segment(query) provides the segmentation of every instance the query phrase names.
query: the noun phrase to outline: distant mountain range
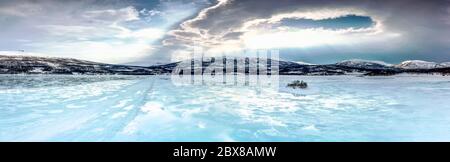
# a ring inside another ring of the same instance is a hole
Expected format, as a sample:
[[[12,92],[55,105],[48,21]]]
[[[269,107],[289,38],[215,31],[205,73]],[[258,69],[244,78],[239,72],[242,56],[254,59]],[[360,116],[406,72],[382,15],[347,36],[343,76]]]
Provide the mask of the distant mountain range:
[[[68,58],[34,57],[36,56],[10,56],[0,55],[0,74],[82,74],[137,75],[152,75],[169,74],[180,62],[161,65],[147,66],[149,67],[139,66],[120,65],[100,63]],[[418,60],[405,61],[397,65],[388,64],[380,61],[356,60],[357,59],[339,62],[334,64],[318,65],[301,62],[279,61],[279,74],[284,75],[337,75],[356,74],[373,76],[380,75],[393,75],[401,73],[437,73],[445,75],[450,74],[450,62],[444,63],[437,63]],[[203,61],[203,68],[207,67],[215,60]]]

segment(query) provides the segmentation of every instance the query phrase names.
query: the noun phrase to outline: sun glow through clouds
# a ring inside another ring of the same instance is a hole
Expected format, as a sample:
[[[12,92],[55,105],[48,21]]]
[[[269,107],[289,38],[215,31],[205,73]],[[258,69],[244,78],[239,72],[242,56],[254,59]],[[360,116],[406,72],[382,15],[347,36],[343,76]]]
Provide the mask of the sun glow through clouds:
[[[245,40],[246,47],[254,49],[265,48],[276,48],[293,47],[297,47],[299,48],[315,46],[327,44],[335,44],[344,42],[345,38],[339,34],[332,32],[321,30],[301,30],[297,31],[283,31],[268,33],[263,33],[257,32],[249,34],[244,37],[244,42]]]

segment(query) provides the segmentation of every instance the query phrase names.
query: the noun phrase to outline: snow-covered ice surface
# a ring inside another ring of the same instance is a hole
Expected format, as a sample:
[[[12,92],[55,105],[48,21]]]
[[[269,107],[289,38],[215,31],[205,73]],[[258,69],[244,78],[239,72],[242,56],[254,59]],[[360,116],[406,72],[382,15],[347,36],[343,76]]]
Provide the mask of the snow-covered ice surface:
[[[246,86],[205,86],[197,85],[174,87],[168,76],[100,76],[0,75],[0,141],[450,141],[450,77],[415,75],[406,75],[383,77],[327,76],[280,76],[280,90],[262,89]],[[305,90],[289,89],[284,85],[294,80],[303,80],[308,82],[309,88]]]

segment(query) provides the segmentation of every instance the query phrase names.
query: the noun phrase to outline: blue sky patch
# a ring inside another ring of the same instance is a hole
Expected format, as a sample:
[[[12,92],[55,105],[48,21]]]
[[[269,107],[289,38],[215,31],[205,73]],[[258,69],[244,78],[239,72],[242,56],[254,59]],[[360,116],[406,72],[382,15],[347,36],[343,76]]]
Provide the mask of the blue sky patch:
[[[319,20],[305,19],[284,19],[280,22],[279,26],[286,26],[300,28],[308,29],[313,28],[321,28],[335,30],[351,28],[357,29],[368,28],[374,25],[375,23],[370,17],[366,16],[348,15],[348,16],[340,17],[336,18]]]

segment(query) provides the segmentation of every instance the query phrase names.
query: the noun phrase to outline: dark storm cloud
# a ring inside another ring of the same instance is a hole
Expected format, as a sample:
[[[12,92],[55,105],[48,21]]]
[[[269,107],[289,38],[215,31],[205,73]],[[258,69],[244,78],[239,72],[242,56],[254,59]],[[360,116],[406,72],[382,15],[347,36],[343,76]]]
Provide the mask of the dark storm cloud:
[[[305,12],[324,11],[328,10],[348,12],[348,15],[352,15],[365,16],[373,21],[382,25],[382,32],[397,33],[402,38],[368,41],[368,43],[358,47],[338,46],[338,45],[326,48],[302,49],[297,53],[302,54],[302,52],[335,55],[348,55],[365,57],[357,53],[363,53],[370,50],[370,53],[382,53],[384,57],[388,52],[390,55],[388,61],[398,61],[398,58],[405,58],[405,55],[410,55],[412,60],[414,56],[423,55],[428,55],[431,60],[438,61],[442,60],[446,61],[450,60],[450,53],[449,42],[450,28],[449,24],[450,1],[446,0],[433,0],[429,1],[417,0],[343,0],[339,1],[331,0],[235,0],[226,1],[219,1],[217,5],[209,7],[195,17],[182,23],[179,28],[175,29],[178,33],[191,33],[190,36],[180,35],[175,32],[171,35],[166,37],[166,41],[181,43],[196,42],[197,44],[206,46],[219,43],[226,40],[234,39],[239,40],[245,31],[241,31],[243,25],[251,21],[259,19],[269,19],[275,15],[297,12]],[[166,48],[165,51],[171,51]],[[170,48],[171,43],[167,48]]]
[[[416,0],[355,0],[351,1],[345,0],[341,1],[329,0],[280,0],[276,1],[270,0],[233,0],[218,8],[208,12],[206,18],[195,21],[191,23],[193,27],[206,30],[210,34],[219,34],[231,29],[239,27],[247,21],[259,18],[268,18],[274,14],[283,13],[289,13],[295,11],[308,11],[326,8],[333,9],[346,8],[350,7],[365,10],[369,15],[376,16],[386,16],[385,23],[392,27],[397,27],[400,29],[406,29],[405,26],[410,27],[420,27],[437,28],[444,27],[443,18],[448,17],[448,11],[449,1],[435,0],[430,1]]]

